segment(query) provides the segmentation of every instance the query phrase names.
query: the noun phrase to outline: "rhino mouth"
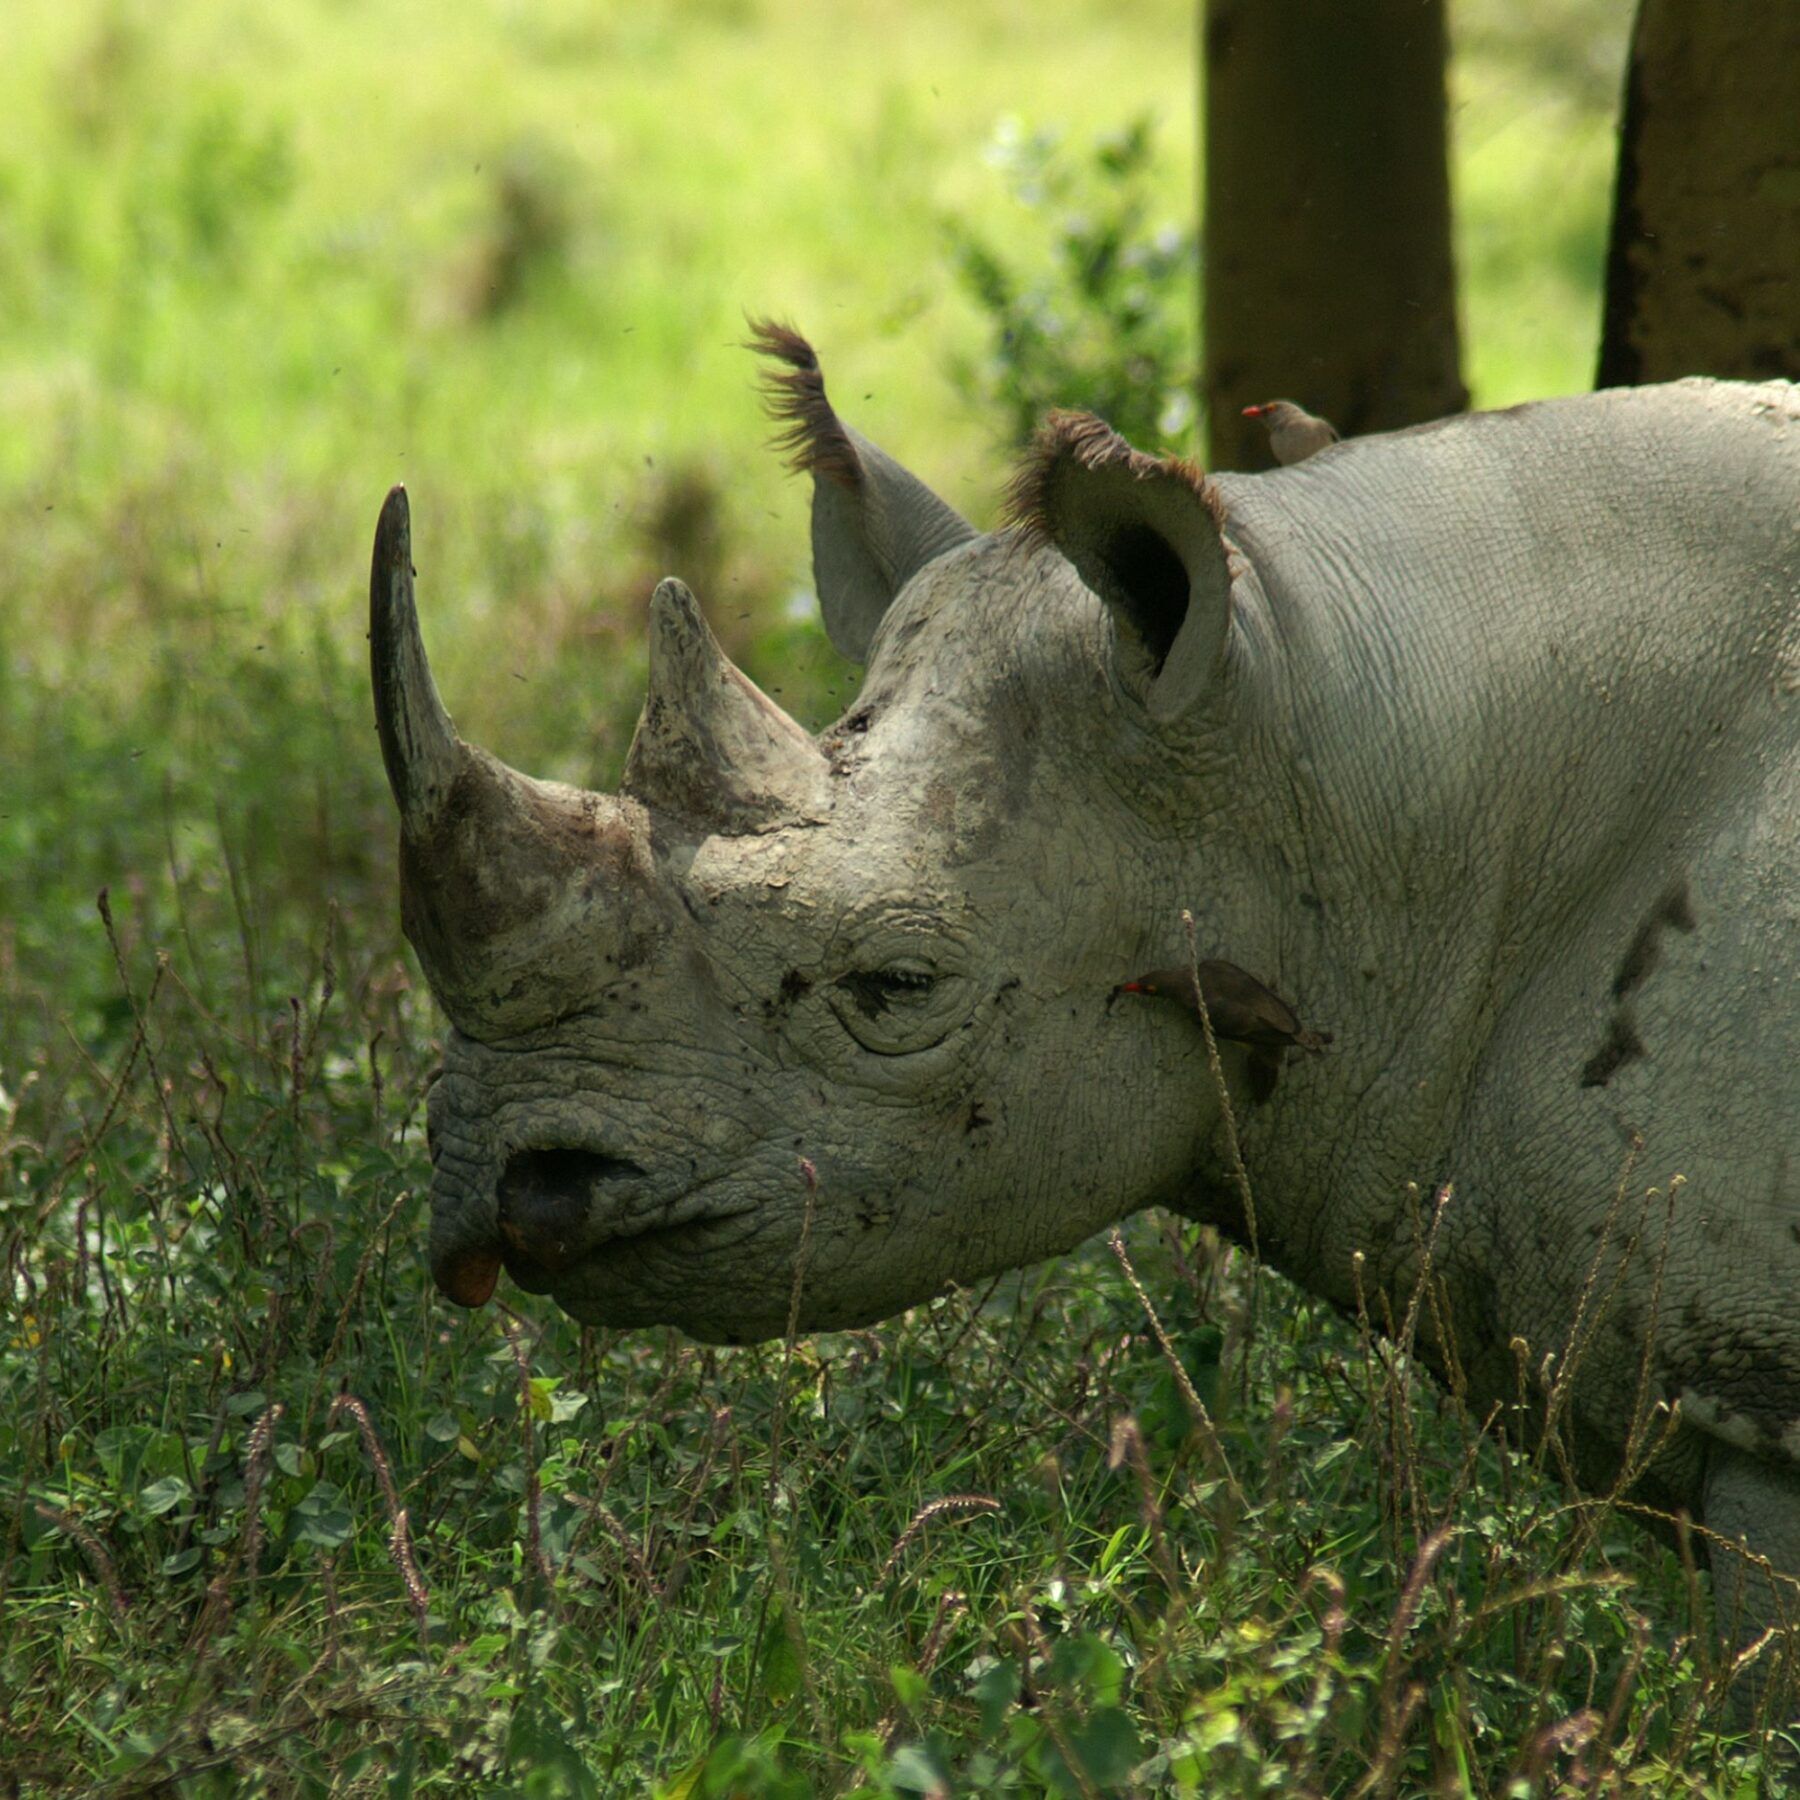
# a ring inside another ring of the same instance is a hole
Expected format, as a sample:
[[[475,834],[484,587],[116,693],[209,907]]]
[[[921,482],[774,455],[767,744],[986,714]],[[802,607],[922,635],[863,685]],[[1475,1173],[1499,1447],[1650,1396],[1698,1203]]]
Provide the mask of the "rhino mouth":
[[[570,1273],[623,1250],[638,1256],[695,1244],[730,1216],[709,1208],[671,1217],[667,1208],[633,1219],[628,1202],[641,1198],[648,1170],[629,1158],[568,1145],[515,1150],[506,1158],[496,1184],[492,1228],[477,1237],[465,1237],[433,1257],[433,1276],[442,1294],[459,1305],[477,1309],[491,1297],[502,1267],[517,1286],[530,1293],[554,1292]]]

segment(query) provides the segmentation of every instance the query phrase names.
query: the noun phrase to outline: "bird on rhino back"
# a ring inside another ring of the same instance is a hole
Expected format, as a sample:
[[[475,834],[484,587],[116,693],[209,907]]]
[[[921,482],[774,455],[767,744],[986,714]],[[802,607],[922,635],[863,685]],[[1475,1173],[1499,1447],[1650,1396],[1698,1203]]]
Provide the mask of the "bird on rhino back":
[[[1224,1145],[1225,1111],[1184,982],[1183,910],[1206,968],[1233,971],[1218,1049],[1255,1192],[1257,1253],[1336,1305],[1403,1296],[1419,1270],[1408,1183],[1454,1184],[1432,1243],[1439,1302],[1419,1349],[1481,1404],[1513,1398],[1522,1357],[1557,1410],[1584,1482],[1630,1480],[1642,1509],[1699,1522],[1726,1628],[1745,1643],[1786,1617],[1800,1539],[1800,389],[1696,381],[1554,401],[1358,440],[1266,475],[1218,475],[1137,452],[1091,416],[1052,414],[1012,484],[1007,527],[984,535],[837,416],[805,340],[761,326],[787,451],[813,481],[813,565],[826,631],[867,673],[851,711],[815,738],[728,662],[685,587],[666,580],[652,602],[648,694],[616,796],[529,779],[458,738],[431,679],[415,610],[407,496],[395,489],[378,524],[371,587],[372,669],[382,749],[401,819],[402,920],[451,1028],[430,1105],[434,1274],[452,1300],[480,1305],[501,1273],[585,1320],[739,1342],[782,1332],[796,1296],[803,1329],[857,1325],[991,1272],[1049,1255],[1152,1203],[1251,1237]],[[1172,1005],[1142,995],[1144,969],[1177,973]]]

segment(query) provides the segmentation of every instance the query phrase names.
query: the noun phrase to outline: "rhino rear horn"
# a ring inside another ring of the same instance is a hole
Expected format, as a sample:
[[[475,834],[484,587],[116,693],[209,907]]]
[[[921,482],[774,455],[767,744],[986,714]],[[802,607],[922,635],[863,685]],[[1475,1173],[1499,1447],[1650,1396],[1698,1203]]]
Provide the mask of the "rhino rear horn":
[[[1223,536],[1224,508],[1217,491],[1197,465],[1140,453],[1101,420],[1087,413],[1057,412],[1049,415],[1011,485],[1006,512],[1026,542],[1050,543],[1065,556],[1112,615],[1119,648],[1119,677],[1157,720],[1179,717],[1213,684],[1231,621],[1231,574]]]
[[[751,831],[819,813],[823,805],[827,763],[807,732],[740,672],[724,653],[687,586],[672,578],[659,584],[652,601],[647,698],[627,757],[622,786],[627,794],[689,822],[729,834]]]
[[[810,473],[814,482],[811,530],[815,582],[828,635],[841,656],[864,663],[872,638],[891,601],[913,576],[935,559],[978,536],[976,529],[902,466],[840,420],[828,401],[819,362],[810,344],[789,327],[765,320],[752,322],[749,347],[784,367],[769,371],[764,384],[768,409],[781,428],[775,443],[796,470]]]

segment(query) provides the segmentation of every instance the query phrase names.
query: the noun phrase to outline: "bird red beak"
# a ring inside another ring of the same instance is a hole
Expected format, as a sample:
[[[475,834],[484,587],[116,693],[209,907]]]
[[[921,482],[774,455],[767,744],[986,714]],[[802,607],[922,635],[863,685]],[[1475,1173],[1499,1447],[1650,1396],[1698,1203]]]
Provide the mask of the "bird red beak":
[[[1267,406],[1260,404],[1246,405],[1242,410],[1242,416],[1249,418],[1261,418],[1268,410]]]

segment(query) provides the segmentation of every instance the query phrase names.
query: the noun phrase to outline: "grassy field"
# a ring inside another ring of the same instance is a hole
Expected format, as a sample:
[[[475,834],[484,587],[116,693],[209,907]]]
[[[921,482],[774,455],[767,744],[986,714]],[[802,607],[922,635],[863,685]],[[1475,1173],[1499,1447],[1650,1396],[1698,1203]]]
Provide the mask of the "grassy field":
[[[435,1300],[423,1275],[421,1095],[437,1026],[398,937],[389,816],[362,673],[362,589],[375,508],[392,479],[411,485],[433,658],[462,727],[534,773],[609,780],[636,714],[650,583],[682,573],[744,664],[805,718],[831,717],[852,689],[810,615],[802,495],[767,453],[741,338],[746,309],[789,316],[818,341],[847,414],[985,521],[1005,473],[995,408],[950,370],[982,361],[984,317],[948,272],[951,219],[1034,267],[1047,225],[1001,179],[995,148],[1049,125],[1078,145],[1145,112],[1160,121],[1152,201],[1182,225],[1192,194],[1191,9],[1168,0],[814,8],[793,0],[238,3],[12,0],[0,86],[0,1231],[0,1793],[235,1794],[1458,1794],[1757,1793],[1760,1767],[1709,1737],[1719,1679],[1692,1570],[1490,1441],[1376,1341],[1264,1277],[1253,1324],[1243,1264],[1209,1239],[1143,1218],[1120,1241],[859,1332],[727,1354],[659,1334],[583,1334],[537,1304],[467,1318]],[[1583,387],[1592,364],[1621,5],[1464,3],[1454,84],[1469,372],[1483,404]]]

